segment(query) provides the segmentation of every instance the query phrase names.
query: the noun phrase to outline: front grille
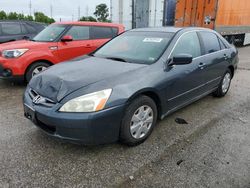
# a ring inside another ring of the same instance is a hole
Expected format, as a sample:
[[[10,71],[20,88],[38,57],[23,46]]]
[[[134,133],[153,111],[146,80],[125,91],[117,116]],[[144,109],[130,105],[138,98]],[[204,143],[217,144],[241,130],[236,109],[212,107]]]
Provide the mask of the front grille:
[[[33,102],[34,103],[38,105],[42,105],[47,107],[51,107],[56,104],[53,100],[49,99],[38,94],[35,90],[31,89],[29,91],[29,95],[31,99]],[[39,98],[40,100],[35,102],[36,97],[40,96],[39,97],[41,98]]]

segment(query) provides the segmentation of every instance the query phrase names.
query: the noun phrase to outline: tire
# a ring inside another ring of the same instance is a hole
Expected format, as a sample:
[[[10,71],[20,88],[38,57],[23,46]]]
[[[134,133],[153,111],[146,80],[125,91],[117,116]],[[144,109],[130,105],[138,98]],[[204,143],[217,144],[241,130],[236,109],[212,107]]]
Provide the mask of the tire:
[[[126,109],[126,111],[122,120],[120,131],[120,141],[125,144],[129,146],[133,146],[138,145],[144,142],[149,136],[151,134],[154,127],[156,125],[158,112],[157,113],[157,108],[155,102],[149,97],[143,95],[135,99],[130,103]],[[134,129],[132,129],[133,123],[134,125]],[[143,117],[141,115],[147,115]]]
[[[33,64],[28,68],[28,69],[25,75],[25,78],[27,82],[29,82],[35,74],[34,74],[35,72],[34,71],[38,70],[42,70],[36,73],[37,74],[43,71],[49,67],[50,66],[51,66],[49,63],[45,62],[37,62]]]
[[[214,97],[224,97],[226,95],[230,88],[232,77],[232,73],[230,69],[227,69],[227,70],[223,76],[223,77],[220,83],[218,88],[217,89],[213,94]],[[228,81],[227,85],[225,82],[226,82],[226,80]],[[226,79],[231,78],[229,80]],[[224,84],[225,84],[226,84],[225,86]]]

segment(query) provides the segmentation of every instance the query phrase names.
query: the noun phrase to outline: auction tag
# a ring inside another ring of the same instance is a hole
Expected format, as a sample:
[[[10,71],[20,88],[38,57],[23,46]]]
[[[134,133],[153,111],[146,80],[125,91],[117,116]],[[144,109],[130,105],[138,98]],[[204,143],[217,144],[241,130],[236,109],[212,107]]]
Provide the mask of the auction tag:
[[[150,42],[159,43],[164,39],[160,38],[146,38],[142,41],[145,42]]]

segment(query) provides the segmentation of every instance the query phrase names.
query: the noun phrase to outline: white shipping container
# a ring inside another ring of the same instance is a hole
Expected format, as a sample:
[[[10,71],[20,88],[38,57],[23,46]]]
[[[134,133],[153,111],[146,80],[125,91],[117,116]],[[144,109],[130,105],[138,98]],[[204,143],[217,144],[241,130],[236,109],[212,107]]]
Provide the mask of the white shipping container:
[[[110,7],[111,13],[111,21],[114,23],[119,23],[124,25],[126,30],[132,29],[132,0],[111,0],[110,5],[111,3],[111,9]]]
[[[164,9],[164,0],[149,0],[150,5],[149,8],[149,13],[150,11],[149,18],[149,25],[147,26],[152,27],[158,27],[163,25]]]
[[[163,25],[164,10],[164,6],[165,6],[164,0],[111,0],[111,19],[113,23],[119,23],[124,25],[127,31],[128,30],[133,28],[144,27],[158,27]]]

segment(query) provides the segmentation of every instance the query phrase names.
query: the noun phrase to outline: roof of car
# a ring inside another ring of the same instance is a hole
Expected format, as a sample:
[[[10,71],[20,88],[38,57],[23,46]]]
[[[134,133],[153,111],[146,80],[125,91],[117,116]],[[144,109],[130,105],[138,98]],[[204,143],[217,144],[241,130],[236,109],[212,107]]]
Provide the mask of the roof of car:
[[[70,21],[72,22],[56,22],[53,24],[57,24],[72,25],[84,25],[99,26],[111,26],[122,27],[120,26],[124,27],[123,26],[122,24],[109,23],[99,22],[94,22],[78,21],[72,21],[74,22]]]
[[[148,32],[168,32],[175,33],[182,30],[184,31],[197,30],[209,30],[211,29],[196,27],[178,27],[167,26],[163,27],[154,27],[144,28],[140,28],[129,30],[133,32],[133,31],[137,32],[135,31]]]

